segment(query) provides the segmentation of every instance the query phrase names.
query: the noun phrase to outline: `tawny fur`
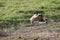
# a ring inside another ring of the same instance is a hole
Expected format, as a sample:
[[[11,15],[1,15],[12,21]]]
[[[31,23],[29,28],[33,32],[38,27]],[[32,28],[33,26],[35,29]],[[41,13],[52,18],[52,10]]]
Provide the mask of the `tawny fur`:
[[[39,14],[34,14],[30,19],[31,24],[34,24],[35,21],[40,22],[47,22],[47,18],[43,15]]]

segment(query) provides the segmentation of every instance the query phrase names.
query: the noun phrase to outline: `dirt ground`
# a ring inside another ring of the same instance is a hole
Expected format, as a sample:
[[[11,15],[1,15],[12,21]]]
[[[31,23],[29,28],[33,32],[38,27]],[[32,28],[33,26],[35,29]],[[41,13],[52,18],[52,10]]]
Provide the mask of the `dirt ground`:
[[[35,25],[36,26],[23,27],[22,27],[17,30],[10,33],[10,36],[2,37],[0,37],[0,40],[60,40],[60,22],[54,22],[56,23],[43,24],[41,24],[37,26]]]

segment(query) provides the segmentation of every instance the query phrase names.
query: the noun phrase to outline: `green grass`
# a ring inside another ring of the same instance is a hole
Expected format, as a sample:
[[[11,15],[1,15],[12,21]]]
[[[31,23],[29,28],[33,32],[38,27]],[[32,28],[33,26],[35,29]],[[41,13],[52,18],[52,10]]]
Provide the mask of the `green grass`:
[[[6,28],[6,27],[11,29],[12,27],[16,29],[17,28],[18,29],[19,27],[21,27],[21,26],[23,27],[26,26],[30,24],[28,22],[29,22],[29,20],[31,16],[34,15],[36,13],[37,14],[37,13],[44,13],[47,17],[49,17],[49,18],[60,18],[60,0],[0,0],[0,27],[4,28],[3,27]],[[24,22],[27,22],[25,25]],[[7,21],[5,22],[5,21]],[[21,23],[21,24],[20,24]],[[28,23],[28,24],[27,23]]]
[[[42,11],[40,10],[44,11],[45,15],[49,17],[51,17],[57,15],[57,16],[60,15],[60,0],[0,0],[0,20],[23,20],[28,19],[34,14],[34,11]],[[33,11],[33,12],[29,12],[29,11]]]

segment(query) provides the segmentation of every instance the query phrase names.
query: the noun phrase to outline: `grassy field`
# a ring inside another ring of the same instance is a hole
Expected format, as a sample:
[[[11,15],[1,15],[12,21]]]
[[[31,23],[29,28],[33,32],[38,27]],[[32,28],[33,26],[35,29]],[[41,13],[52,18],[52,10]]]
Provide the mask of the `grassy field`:
[[[60,0],[0,0],[0,27],[14,27],[12,26],[17,27],[17,23],[19,25],[20,24],[20,26],[25,26],[28,24],[26,23],[23,22],[29,22],[29,18],[34,14],[37,13],[35,14],[40,13],[42,13],[48,17],[53,18],[60,18]],[[22,23],[21,25],[20,23],[21,21]],[[24,24],[25,25],[23,25],[23,24]]]
[[[18,20],[22,21],[23,20],[27,20],[35,13],[42,11],[44,11],[45,15],[49,17],[53,17],[51,16],[56,17],[54,16],[59,17],[60,17],[60,0],[0,0],[0,20]]]
[[[15,33],[19,33],[20,34],[21,32],[19,32],[19,31],[22,31],[23,32],[24,31],[24,32],[27,31],[28,32],[28,30],[31,30],[31,28],[32,28],[32,31],[31,32],[32,32],[32,35],[35,32],[35,33],[39,33],[41,31],[41,32],[45,32],[46,31],[49,32],[50,31],[50,32],[60,32],[60,22],[55,22],[56,23],[52,22],[47,24],[47,25],[43,24],[38,26],[29,26],[30,25],[29,20],[31,16],[38,13],[42,13],[48,17],[50,18],[60,18],[60,0],[0,0],[0,29],[4,29],[2,30],[3,33],[5,31],[5,32],[11,32],[11,31],[15,31],[20,28],[20,30]],[[18,36],[15,36],[12,39],[14,39],[14,40],[17,39],[17,40],[21,40],[16,38],[17,37],[19,38]],[[3,37],[2,40],[6,40]],[[9,36],[7,40],[11,40],[9,39]],[[28,35],[32,36],[28,33]],[[20,27],[22,27],[22,30],[21,29]],[[31,28],[28,28],[31,27]],[[1,33],[1,31],[0,32]],[[24,28],[25,27],[25,28]],[[26,27],[27,27],[27,28]],[[33,27],[33,28],[32,27]],[[25,28],[26,28],[26,29]],[[25,29],[25,30],[24,29]],[[1,34],[0,34],[1,35]],[[23,34],[22,35],[23,35]],[[39,34],[40,35],[40,34]],[[43,36],[42,37],[43,37]]]

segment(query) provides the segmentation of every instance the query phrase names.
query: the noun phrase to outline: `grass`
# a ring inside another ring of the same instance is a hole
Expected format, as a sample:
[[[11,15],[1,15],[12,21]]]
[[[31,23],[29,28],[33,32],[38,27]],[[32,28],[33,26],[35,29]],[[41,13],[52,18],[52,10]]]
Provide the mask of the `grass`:
[[[60,0],[0,0],[0,25],[2,27],[3,26],[3,27],[13,27],[11,26],[12,24],[14,25],[13,23],[15,23],[16,24],[17,23],[17,24],[21,22],[29,22],[29,18],[36,13],[37,14],[37,13],[42,13],[45,14],[47,17],[49,17],[49,18],[60,18]],[[21,26],[27,26],[27,24],[25,24],[23,25],[21,24]],[[14,21],[14,22],[12,22],[12,23],[11,22],[8,22],[8,21]],[[4,22],[7,21],[7,23]],[[11,23],[11,25],[9,23]],[[8,25],[7,25],[8,24]],[[4,25],[4,26],[3,26]],[[5,25],[6,25],[6,26]],[[10,25],[10,26],[9,25]],[[15,27],[15,26],[14,27]]]
[[[60,0],[0,0],[0,20],[19,20],[24,19],[22,20],[27,19],[29,19],[34,13],[34,11],[41,11],[41,10],[44,11],[45,15],[49,16],[50,17],[56,15],[60,15]],[[32,13],[28,11],[33,11]]]

